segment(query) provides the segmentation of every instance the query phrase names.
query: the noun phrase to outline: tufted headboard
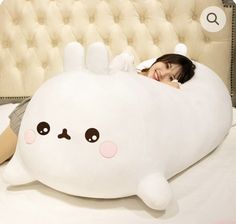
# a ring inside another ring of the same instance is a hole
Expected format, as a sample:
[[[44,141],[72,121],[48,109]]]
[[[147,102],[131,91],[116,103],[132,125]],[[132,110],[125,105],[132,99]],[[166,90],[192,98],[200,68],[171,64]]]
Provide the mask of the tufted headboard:
[[[111,57],[125,50],[130,51],[135,57],[135,63],[167,53],[173,52],[176,44],[181,42],[187,45],[189,57],[208,66],[218,73],[227,86],[230,92],[234,94],[234,86],[233,65],[235,52],[232,48],[233,38],[232,28],[234,24],[232,20],[236,6],[220,0],[4,0],[0,7],[0,91],[1,103],[17,101],[32,94],[45,80],[62,71],[63,67],[62,60],[63,49],[68,42],[75,41],[82,43],[85,47],[89,44],[96,41],[103,41],[109,49]],[[217,32],[210,32],[204,29],[200,22],[200,17],[203,10],[210,6],[216,6],[221,8],[226,16],[226,24],[223,29]]]

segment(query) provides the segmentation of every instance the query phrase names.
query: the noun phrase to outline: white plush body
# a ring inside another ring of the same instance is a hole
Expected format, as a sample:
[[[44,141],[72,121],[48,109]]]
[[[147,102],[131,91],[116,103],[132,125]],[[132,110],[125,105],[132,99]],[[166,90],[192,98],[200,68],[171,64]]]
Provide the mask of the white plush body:
[[[96,74],[89,68],[84,67],[82,62],[76,71],[68,71],[45,82],[35,94],[29,104],[25,113],[20,130],[16,153],[6,169],[4,176],[9,183],[14,185],[23,184],[37,180],[57,190],[74,195],[99,198],[114,198],[132,195],[138,195],[146,204],[155,209],[165,209],[171,198],[171,191],[166,180],[196,162],[214,149],[221,143],[231,126],[232,112],[231,101],[226,87],[213,71],[197,62],[196,74],[193,79],[177,89],[140,75],[115,70],[107,71],[108,65],[105,59],[104,66],[99,70],[104,70],[106,74]],[[98,129],[99,135],[97,141],[91,143],[86,140],[85,133],[90,128]],[[45,135],[38,134],[37,125],[42,121],[50,124],[50,131]],[[70,139],[58,137],[65,129]]]

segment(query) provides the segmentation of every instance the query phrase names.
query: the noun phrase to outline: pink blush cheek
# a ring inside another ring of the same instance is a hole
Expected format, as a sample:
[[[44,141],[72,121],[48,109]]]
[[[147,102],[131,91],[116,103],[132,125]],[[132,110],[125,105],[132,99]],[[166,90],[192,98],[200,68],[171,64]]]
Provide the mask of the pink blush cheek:
[[[24,135],[24,139],[26,144],[33,144],[35,142],[36,136],[35,132],[32,130],[27,130]]]
[[[100,146],[99,151],[101,155],[105,158],[110,158],[114,157],[117,153],[118,150],[116,145],[113,143],[109,141],[105,142],[103,142]]]

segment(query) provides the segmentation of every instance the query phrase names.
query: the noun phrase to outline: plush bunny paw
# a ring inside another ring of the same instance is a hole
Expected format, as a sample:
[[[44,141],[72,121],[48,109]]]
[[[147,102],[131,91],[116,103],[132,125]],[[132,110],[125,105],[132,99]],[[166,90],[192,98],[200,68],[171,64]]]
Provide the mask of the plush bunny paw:
[[[165,210],[167,207],[172,197],[172,193],[169,185],[165,178],[160,174],[156,173],[157,174],[152,174],[143,179],[140,183],[138,187],[138,191],[137,195],[143,200],[145,204],[147,204],[150,208],[158,210]]]

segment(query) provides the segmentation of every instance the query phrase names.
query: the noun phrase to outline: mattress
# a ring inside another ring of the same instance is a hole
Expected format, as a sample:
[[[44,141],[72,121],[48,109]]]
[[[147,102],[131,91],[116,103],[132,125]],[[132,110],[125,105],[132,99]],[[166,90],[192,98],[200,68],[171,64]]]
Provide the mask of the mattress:
[[[14,224],[18,223],[31,224],[73,224],[84,223],[103,224],[107,223],[118,224],[122,223],[149,224],[160,224],[158,223],[179,224],[236,224],[236,161],[236,109],[233,108],[234,120],[231,128],[223,143],[210,154],[191,167],[170,180],[170,184],[175,196],[168,208],[165,212],[156,211],[149,208],[136,196],[126,198],[111,200],[91,199],[67,195],[56,191],[38,182],[35,182],[27,185],[14,187],[8,186],[2,179],[2,173],[7,163],[0,166],[0,224]],[[0,132],[7,126],[9,113],[15,108],[15,104],[0,105]]]

